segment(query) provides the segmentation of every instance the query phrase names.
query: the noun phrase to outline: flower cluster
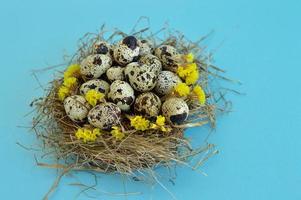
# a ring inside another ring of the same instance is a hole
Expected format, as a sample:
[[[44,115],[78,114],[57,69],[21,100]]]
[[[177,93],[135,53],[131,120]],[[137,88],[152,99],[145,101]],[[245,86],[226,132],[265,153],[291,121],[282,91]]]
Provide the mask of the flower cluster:
[[[95,128],[92,130],[84,128],[80,128],[76,131],[75,135],[78,140],[82,139],[84,143],[89,142],[96,142],[94,141],[98,138],[96,137],[101,135],[101,133],[100,129],[96,128]]]
[[[205,104],[206,102],[206,96],[204,91],[201,86],[198,85],[194,87],[193,90],[194,94],[196,95],[198,99],[200,104]]]
[[[188,53],[190,54],[184,55],[185,62],[186,61],[188,63],[192,63],[194,61],[194,57],[193,53]]]
[[[151,123],[150,121],[146,119],[141,116],[137,116],[130,118],[131,124],[131,126],[135,128],[135,130],[145,131],[146,130],[153,129],[157,129],[162,131],[163,132],[168,132],[172,129],[165,127],[165,120],[166,120],[164,116],[159,115],[158,117],[157,115],[156,121],[155,123]]]
[[[191,97],[196,96],[200,104],[205,104],[206,102],[206,97],[205,93],[203,89],[200,85],[196,85],[192,90],[192,92],[191,93],[190,88],[187,84],[183,83],[180,83],[175,86],[174,91],[175,94],[180,96],[181,97],[185,97],[189,96]]]
[[[78,82],[77,78],[80,72],[80,66],[76,64],[72,64],[74,65],[70,65],[64,73],[64,79],[63,83],[60,87],[58,91],[58,96],[61,101],[63,101],[69,94],[70,96],[71,91],[76,87]]]
[[[64,79],[71,77],[79,77],[80,75],[80,65],[76,64],[71,64],[73,65],[70,65],[64,73]]]
[[[162,131],[163,132],[170,132],[171,130],[171,128],[166,128],[165,126],[165,122],[166,120],[164,116],[160,115],[158,116],[157,117],[156,122],[151,124],[150,127],[152,129],[157,129]]]
[[[104,94],[93,89],[91,90],[90,90],[85,94],[85,98],[90,105],[95,106],[96,106],[97,103],[104,98],[105,95]]]
[[[197,64],[192,61],[194,61],[194,57],[192,53],[185,55],[184,58],[185,62],[177,68],[177,73],[179,76],[180,77],[186,81],[184,82],[188,85],[191,85],[196,83],[199,77],[199,73],[198,69]]]
[[[130,120],[132,128],[133,127],[137,130],[139,130],[144,131],[148,129],[150,124],[150,121],[146,119],[141,116],[134,116],[136,117],[132,117]]]
[[[117,140],[122,140],[125,136],[125,134],[121,131],[119,127],[115,126],[113,126],[111,132],[112,136]]]
[[[188,95],[189,95],[190,91],[190,89],[188,85],[184,83],[180,83],[176,85],[174,89],[174,92],[178,94],[179,96],[184,97]]]

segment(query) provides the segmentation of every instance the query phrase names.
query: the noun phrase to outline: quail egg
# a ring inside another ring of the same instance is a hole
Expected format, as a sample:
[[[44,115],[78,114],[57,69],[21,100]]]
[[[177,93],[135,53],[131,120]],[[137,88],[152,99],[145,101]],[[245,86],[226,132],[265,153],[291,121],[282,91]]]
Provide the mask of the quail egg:
[[[139,55],[142,55],[151,54],[153,50],[152,44],[147,40],[143,39],[144,40],[138,40],[138,44],[140,48]]]
[[[147,93],[140,94],[137,98],[134,105],[134,111],[138,113],[148,117],[154,117],[158,116],[159,113],[161,108],[161,101],[159,97],[155,94],[151,92],[147,92]]]
[[[155,56],[151,54],[147,54],[142,56],[141,56],[139,60],[140,65],[141,64],[144,64],[148,66],[149,66],[151,72],[152,71],[153,71],[158,75],[162,69],[162,65],[159,59]]]
[[[177,84],[182,82],[180,78],[174,73],[170,71],[161,71],[158,76],[157,83],[155,89],[156,93],[160,95],[164,95],[168,94],[173,91],[174,88]]]
[[[90,111],[88,114],[88,120],[90,124],[96,127],[104,130],[108,130],[112,128],[111,127],[118,124],[120,119],[121,113],[121,111],[118,106],[112,103],[108,102],[104,103],[102,103],[96,106],[92,109]]]
[[[110,87],[109,83],[106,82],[106,81],[98,79],[92,79],[94,80],[90,80],[82,84],[80,88],[80,92],[83,96],[84,95],[90,90],[93,89],[102,93],[107,94],[109,91],[109,87]]]
[[[121,42],[115,46],[113,52],[113,56],[116,62],[121,65],[123,66],[133,61],[139,54],[139,47],[137,41],[137,39],[133,36],[126,36]]]
[[[97,41],[93,44],[92,49],[92,53],[95,54],[101,54],[110,55],[110,51],[112,50],[111,48],[111,44],[110,46],[107,42],[103,41]]]
[[[118,66],[113,66],[109,68],[106,73],[107,78],[112,82],[116,80],[124,80],[124,67]]]
[[[130,85],[130,84],[124,81],[118,80],[117,80],[113,82],[110,87],[110,91],[108,97],[123,111],[127,111],[129,110],[131,105],[133,104],[135,99],[134,92],[133,88]]]
[[[78,95],[74,95],[74,96],[67,97],[64,101],[64,107],[67,114],[70,119],[75,122],[83,122],[87,116],[90,109],[91,108],[89,104],[85,99],[83,96]]]
[[[151,90],[155,87],[157,79],[157,74],[153,71],[151,71],[149,66],[145,65],[139,65],[139,63],[135,63],[135,62],[127,65],[125,71],[125,75],[132,87],[136,90],[140,92],[146,92]]]
[[[184,122],[187,118],[189,113],[189,108],[187,104],[183,99],[179,98],[173,98],[170,98],[165,101],[162,106],[162,113],[168,121],[173,124],[180,124]]]
[[[108,70],[106,69],[109,69],[112,63],[110,56],[102,54],[97,54],[93,55],[90,55],[85,58],[81,63],[80,70],[81,74],[87,78],[91,79],[96,78],[98,78]]]
[[[175,47],[168,45],[162,45],[155,49],[155,54],[161,61],[163,65],[163,68],[168,70],[173,71],[175,72],[178,66],[177,61],[179,59],[180,55],[177,51]]]

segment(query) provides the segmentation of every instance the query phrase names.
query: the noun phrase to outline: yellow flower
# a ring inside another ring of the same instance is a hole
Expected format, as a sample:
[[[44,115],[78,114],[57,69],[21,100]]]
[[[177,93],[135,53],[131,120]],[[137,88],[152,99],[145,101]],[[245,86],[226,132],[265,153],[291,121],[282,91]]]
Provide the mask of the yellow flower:
[[[64,73],[64,77],[65,79],[71,77],[79,77],[80,75],[80,65],[76,64],[71,64],[73,65],[70,65]]]
[[[149,120],[146,119],[141,116],[136,116],[130,119],[131,123],[131,127],[132,126],[137,130],[139,130],[144,131],[148,129],[150,124]]]
[[[197,71],[193,71],[186,77],[185,81],[187,85],[191,85],[196,83],[199,77],[199,72]]]
[[[160,115],[158,117],[157,115],[156,123],[151,123],[150,125],[150,129],[158,129],[162,131],[163,132],[170,132],[171,130],[170,128],[166,128],[165,125],[165,120],[166,120],[164,116]]]
[[[194,87],[193,90],[193,91],[196,95],[197,96],[200,103],[201,104],[205,104],[206,102],[206,96],[204,91],[201,86],[198,85]]]
[[[69,87],[68,89],[66,86],[61,86],[58,91],[58,96],[61,101],[65,101],[64,100],[70,93]]]
[[[95,128],[94,130],[93,128],[93,134],[97,136],[100,136],[102,133],[99,128]]]
[[[68,88],[72,88],[77,85],[77,78],[73,77],[67,77],[69,78],[64,78],[64,80],[63,85],[67,87]]]
[[[190,63],[194,61],[194,55],[191,53],[190,53],[186,55],[185,54],[184,58],[186,62]]]
[[[125,137],[125,134],[121,131],[119,127],[113,126],[111,132],[112,136],[116,138],[114,139],[121,140]]]
[[[199,77],[199,73],[198,68],[196,63],[189,63],[183,66],[179,66],[177,69],[177,74],[183,79],[184,79],[187,85],[191,85],[197,82],[197,81]]]
[[[85,94],[85,98],[88,102],[90,105],[95,106],[96,106],[97,102],[98,102],[103,98],[104,98],[105,95],[104,94],[93,89],[91,90],[90,90]]]
[[[150,129],[158,129],[159,127],[157,124],[153,123],[150,124]]]
[[[158,117],[157,115],[156,124],[159,126],[164,126],[165,124],[165,117],[161,115],[159,115]]]
[[[195,63],[189,63],[187,64],[186,65],[186,70],[188,71],[187,74],[191,73],[198,70],[197,64]]]
[[[187,77],[188,72],[189,71],[185,70],[186,69],[182,66],[179,66],[177,69],[177,75],[178,73],[179,77],[184,78],[186,75]]]
[[[92,130],[84,128],[80,128],[76,131],[75,135],[79,141],[81,138],[85,143],[88,142],[92,142],[96,141],[97,137],[97,136],[101,135],[100,129],[96,128]]]
[[[174,89],[175,92],[181,96],[187,96],[190,92],[190,90],[189,86],[184,83],[180,83],[176,85]]]

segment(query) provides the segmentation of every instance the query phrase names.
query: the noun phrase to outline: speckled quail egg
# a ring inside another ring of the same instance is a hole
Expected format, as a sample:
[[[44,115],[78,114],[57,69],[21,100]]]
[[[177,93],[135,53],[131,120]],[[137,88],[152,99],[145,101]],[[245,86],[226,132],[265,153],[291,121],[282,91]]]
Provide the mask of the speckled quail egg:
[[[180,55],[177,51],[175,47],[168,45],[162,45],[155,49],[155,54],[161,61],[163,65],[163,68],[168,70],[173,71],[175,72],[178,66],[177,60],[179,59]]]
[[[127,111],[129,110],[131,105],[133,104],[135,99],[134,92],[133,88],[130,85],[130,84],[124,81],[118,80],[117,80],[113,82],[110,87],[110,91],[108,95],[109,99],[110,99],[123,111]]]
[[[78,95],[74,95],[74,96],[67,97],[64,101],[64,107],[67,114],[70,119],[75,122],[83,122],[87,116],[89,111],[91,108],[89,104],[85,99],[83,96]]]
[[[112,50],[111,48],[111,44],[110,46],[107,42],[103,41],[97,41],[93,44],[92,49],[92,53],[95,54],[101,54],[110,55],[110,51]]]
[[[137,91],[142,92],[146,92],[151,90],[155,87],[157,80],[157,74],[153,71],[150,70],[150,67],[144,64],[145,65],[139,65],[141,64],[137,63],[134,62],[127,65],[125,71],[125,75],[127,79],[133,88]]]
[[[90,90],[93,89],[102,93],[107,94],[109,91],[109,87],[110,87],[109,83],[106,82],[106,81],[98,79],[92,79],[94,80],[90,80],[82,84],[80,88],[80,92],[83,96],[84,95]]]
[[[114,47],[113,52],[113,56],[115,61],[119,64],[123,66],[133,61],[139,54],[139,47],[137,41],[137,39],[133,36],[127,36],[119,43]]]
[[[80,70],[81,74],[87,78],[91,79],[96,78],[98,78],[108,70],[106,69],[109,69],[112,63],[110,56],[102,54],[97,54],[93,55],[90,55],[85,58],[81,63]]]
[[[107,78],[112,82],[116,80],[124,80],[124,67],[118,66],[113,66],[109,68],[106,73]]]
[[[138,44],[140,48],[139,55],[142,55],[151,54],[153,50],[153,47],[151,43],[150,42],[150,41],[143,39],[142,40],[138,40]]]
[[[149,66],[151,72],[152,71],[153,71],[158,75],[162,69],[162,65],[159,59],[155,56],[151,54],[147,54],[142,56],[141,56],[139,60],[140,65],[141,64],[144,64],[148,66]]]
[[[161,101],[159,97],[153,93],[151,92],[146,92],[148,93],[143,93],[138,96],[135,102],[134,107],[135,112],[143,115],[149,117],[154,117],[158,116],[159,113],[161,108]]]
[[[189,108],[186,102],[182,99],[173,97],[174,98],[170,98],[165,101],[162,106],[162,111],[163,117],[164,115],[167,120],[167,121],[173,124],[180,124],[184,122],[188,117],[189,113]]]
[[[177,84],[182,82],[180,78],[174,73],[170,71],[161,71],[158,76],[157,83],[155,89],[156,93],[160,95],[164,95],[168,94],[173,91],[174,88]]]
[[[88,120],[90,124],[94,126],[103,130],[107,130],[111,129],[111,127],[118,124],[120,119],[121,113],[121,111],[118,106],[112,103],[108,102],[104,103],[102,103],[96,106],[92,109],[90,111],[88,114]]]

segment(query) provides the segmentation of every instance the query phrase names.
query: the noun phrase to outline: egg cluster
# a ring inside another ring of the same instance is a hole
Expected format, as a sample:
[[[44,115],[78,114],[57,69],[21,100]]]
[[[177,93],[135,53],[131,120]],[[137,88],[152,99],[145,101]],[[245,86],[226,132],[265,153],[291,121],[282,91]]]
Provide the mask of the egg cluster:
[[[122,123],[127,123],[127,127],[131,127],[136,130],[159,129],[165,131],[174,126],[184,123],[189,114],[189,104],[187,102],[202,96],[202,103],[205,103],[205,92],[196,84],[199,74],[198,67],[193,61],[192,55],[188,55],[178,51],[174,46],[164,44],[157,47],[148,40],[139,39],[134,36],[127,36],[120,41],[114,44],[109,44],[105,41],[96,41],[91,47],[91,53],[83,59],[80,63],[71,65],[64,73],[64,80],[58,91],[58,97],[63,103],[67,116],[74,122],[82,126],[88,125],[104,131],[110,131],[119,137],[123,136],[122,131]]]

